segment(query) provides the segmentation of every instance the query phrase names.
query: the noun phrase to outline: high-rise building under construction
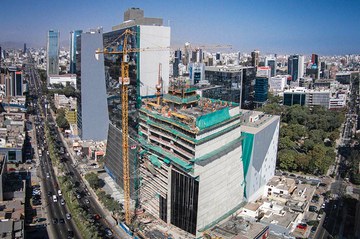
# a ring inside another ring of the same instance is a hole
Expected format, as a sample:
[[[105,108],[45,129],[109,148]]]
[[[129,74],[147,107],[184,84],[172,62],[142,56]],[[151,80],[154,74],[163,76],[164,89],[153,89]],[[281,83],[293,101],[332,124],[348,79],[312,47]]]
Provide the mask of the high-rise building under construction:
[[[241,110],[238,104],[220,100],[214,100],[200,97],[196,94],[196,90],[181,80],[170,82],[169,92],[159,100],[146,100],[139,114],[139,142],[141,146],[139,153],[140,203],[149,213],[198,237],[205,230],[236,211],[243,206],[245,201],[256,199],[267,182],[274,174],[275,169],[279,124],[279,117],[274,117],[257,112]],[[257,149],[261,143],[262,149]]]

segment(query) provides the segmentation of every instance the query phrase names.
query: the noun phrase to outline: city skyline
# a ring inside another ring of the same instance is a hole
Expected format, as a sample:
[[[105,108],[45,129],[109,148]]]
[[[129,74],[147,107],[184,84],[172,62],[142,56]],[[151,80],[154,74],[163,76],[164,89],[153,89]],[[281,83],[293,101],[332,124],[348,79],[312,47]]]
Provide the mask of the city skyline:
[[[195,45],[218,44],[231,44],[234,51],[249,52],[258,48],[262,54],[267,53],[292,54],[294,53],[305,54],[316,52],[322,55],[345,54],[358,54],[360,50],[358,42],[360,31],[356,31],[360,17],[357,13],[360,8],[360,1],[311,1],[307,0],[299,2],[293,1],[259,1],[253,2],[228,0],[220,2],[199,2],[195,4],[190,1],[173,2],[159,1],[154,2],[140,1],[107,1],[103,2],[89,1],[67,1],[55,2],[40,0],[35,2],[15,0],[2,2],[3,9],[8,9],[1,15],[0,28],[2,32],[0,39],[0,43],[12,41],[22,43],[26,42],[29,47],[38,47],[46,45],[46,34],[49,29],[59,30],[61,34],[60,45],[69,45],[70,31],[79,29],[86,30],[97,27],[102,26],[105,32],[111,31],[111,27],[123,22],[123,12],[130,7],[138,7],[144,10],[146,17],[160,17],[164,19],[164,25],[171,25],[171,47],[179,47],[188,41]]]

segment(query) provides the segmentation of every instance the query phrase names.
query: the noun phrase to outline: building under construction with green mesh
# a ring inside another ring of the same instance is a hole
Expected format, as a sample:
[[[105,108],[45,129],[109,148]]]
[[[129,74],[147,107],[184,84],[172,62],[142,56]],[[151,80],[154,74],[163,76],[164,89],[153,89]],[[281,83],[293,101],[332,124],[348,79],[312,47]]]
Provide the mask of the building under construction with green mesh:
[[[141,180],[140,189],[140,203],[148,212],[158,217],[169,224],[174,225],[194,235],[199,234],[201,230],[224,215],[236,209],[243,200],[244,188],[243,164],[241,159],[242,151],[241,147],[242,141],[240,128],[241,124],[241,113],[237,104],[223,101],[200,98],[196,93],[196,89],[186,85],[184,81],[175,81],[170,83],[169,92],[160,99],[147,100],[140,110],[139,123],[139,139],[141,147],[139,163],[140,163],[139,174]]]

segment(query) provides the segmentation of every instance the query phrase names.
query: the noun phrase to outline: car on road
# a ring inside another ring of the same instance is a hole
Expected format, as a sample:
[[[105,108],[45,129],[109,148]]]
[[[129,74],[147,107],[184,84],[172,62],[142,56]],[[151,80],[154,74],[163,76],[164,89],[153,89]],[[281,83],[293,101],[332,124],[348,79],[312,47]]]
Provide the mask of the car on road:
[[[87,205],[88,204],[90,203],[89,199],[85,198],[84,201]]]
[[[71,214],[70,213],[66,213],[66,219],[69,220],[71,219]]]
[[[66,221],[62,218],[60,219],[59,220],[60,224],[64,224],[65,222]]]
[[[74,232],[72,230],[68,230],[68,237],[66,238],[70,239],[74,237]]]
[[[58,219],[57,218],[53,218],[52,221],[53,224],[57,224],[58,223]]]
[[[105,231],[104,229],[106,236],[111,237],[113,234],[110,228],[105,228]]]
[[[62,198],[60,201],[61,205],[65,205],[65,200]]]
[[[46,173],[46,178],[50,178],[50,174],[48,173]]]
[[[62,194],[61,190],[58,190],[58,195],[61,196],[62,196]]]

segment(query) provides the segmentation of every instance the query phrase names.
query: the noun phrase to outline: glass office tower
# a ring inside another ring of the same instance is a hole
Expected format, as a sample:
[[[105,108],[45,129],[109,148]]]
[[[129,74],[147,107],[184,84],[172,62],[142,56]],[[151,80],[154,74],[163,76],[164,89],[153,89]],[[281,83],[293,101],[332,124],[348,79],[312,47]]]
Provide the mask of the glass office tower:
[[[69,73],[74,74],[76,73],[76,62],[77,40],[76,40],[78,36],[80,36],[82,32],[82,30],[75,30],[70,32],[70,69]]]
[[[123,180],[122,149],[121,114],[122,116],[121,101],[121,86],[119,82],[119,77],[121,77],[121,67],[122,55],[120,54],[114,55],[104,54],[105,78],[107,98],[109,118],[110,122],[108,130],[107,148],[105,164],[105,169],[110,176],[114,179],[117,184],[123,188]],[[140,87],[139,72],[138,74],[139,64],[138,60],[139,53],[129,53],[129,71],[130,83],[128,86],[128,98],[129,104],[128,108],[129,142],[130,145],[136,145],[135,140],[137,137],[137,124],[138,126],[137,111],[141,105]],[[103,34],[104,49],[118,51],[122,51],[123,40],[119,36],[127,29],[122,29]],[[135,197],[134,192],[136,181],[136,152],[137,152],[136,148],[129,148],[130,184],[131,198]],[[137,26],[128,28],[132,31],[138,34],[131,35],[128,39],[128,49],[135,48],[139,48],[139,27]]]
[[[50,30],[48,31],[47,40],[47,75],[58,75],[59,73],[59,44],[60,32],[55,30]]]

